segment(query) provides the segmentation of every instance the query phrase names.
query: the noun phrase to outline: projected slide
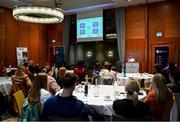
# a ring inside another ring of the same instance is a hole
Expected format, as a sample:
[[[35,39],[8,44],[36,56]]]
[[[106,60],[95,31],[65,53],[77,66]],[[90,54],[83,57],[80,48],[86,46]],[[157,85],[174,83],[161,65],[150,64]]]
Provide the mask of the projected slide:
[[[77,39],[90,38],[96,38],[98,39],[103,37],[103,18],[101,17],[96,17],[98,18],[93,18],[83,19],[77,20]]]

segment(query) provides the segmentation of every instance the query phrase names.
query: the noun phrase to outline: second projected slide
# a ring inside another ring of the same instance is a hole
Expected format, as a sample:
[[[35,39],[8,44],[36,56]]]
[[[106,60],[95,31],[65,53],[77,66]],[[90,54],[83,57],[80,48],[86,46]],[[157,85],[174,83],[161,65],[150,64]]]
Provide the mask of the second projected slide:
[[[97,17],[97,18],[81,19],[77,21],[77,38],[90,38],[103,37],[103,21],[102,17]]]

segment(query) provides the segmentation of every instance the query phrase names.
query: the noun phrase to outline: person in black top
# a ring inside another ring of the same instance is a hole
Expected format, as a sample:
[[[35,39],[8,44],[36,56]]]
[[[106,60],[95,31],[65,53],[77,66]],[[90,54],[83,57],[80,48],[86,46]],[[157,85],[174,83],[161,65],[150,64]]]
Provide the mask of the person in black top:
[[[173,71],[169,72],[169,78],[171,82],[168,84],[166,84],[167,87],[171,89],[173,93],[180,93],[180,76],[179,78],[180,74],[176,71]]]
[[[113,108],[116,114],[122,116],[126,118],[132,118],[132,120],[135,120],[139,118],[142,120],[146,117],[150,117],[151,116],[151,112],[149,106],[144,103],[138,100],[138,94],[140,89],[139,87],[139,83],[138,85],[137,81],[133,80],[134,81],[130,81],[125,87],[126,92],[127,90],[127,98],[125,99],[119,100],[115,100],[113,104]]]
[[[171,72],[177,72],[177,68],[175,64],[171,62],[170,62],[167,67],[166,66],[163,70],[163,75],[165,76],[166,80],[166,84],[171,83],[171,81],[169,75]]]
[[[63,90],[61,94],[53,96],[47,99],[44,105],[43,111],[41,116],[41,120],[45,121],[54,120],[53,118],[56,117],[62,119],[69,119],[69,121],[73,118],[81,118],[81,120],[85,121],[89,120],[88,117],[87,108],[85,104],[80,100],[79,100],[74,96],[72,94],[75,88],[76,83],[78,78],[76,74],[72,73],[66,73],[63,79],[64,80],[63,85]]]

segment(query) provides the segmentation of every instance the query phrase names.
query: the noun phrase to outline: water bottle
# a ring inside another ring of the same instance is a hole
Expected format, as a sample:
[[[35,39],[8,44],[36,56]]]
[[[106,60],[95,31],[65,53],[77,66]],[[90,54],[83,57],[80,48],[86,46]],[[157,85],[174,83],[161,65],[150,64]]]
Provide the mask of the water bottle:
[[[124,66],[124,71],[123,72],[125,78],[126,76],[126,68]]]
[[[86,97],[88,94],[88,75],[86,75],[85,80],[85,88],[84,93]]]
[[[88,83],[86,81],[85,86],[85,90],[84,93],[86,97],[88,94]]]
[[[94,94],[94,96],[97,97],[99,96],[99,88],[97,79],[95,79]]]

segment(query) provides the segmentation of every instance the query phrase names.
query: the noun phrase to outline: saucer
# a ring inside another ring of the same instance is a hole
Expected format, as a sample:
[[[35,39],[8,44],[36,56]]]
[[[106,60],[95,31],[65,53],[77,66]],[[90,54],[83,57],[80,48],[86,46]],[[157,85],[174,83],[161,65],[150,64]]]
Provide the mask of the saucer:
[[[112,101],[112,99],[104,99],[104,101]]]

